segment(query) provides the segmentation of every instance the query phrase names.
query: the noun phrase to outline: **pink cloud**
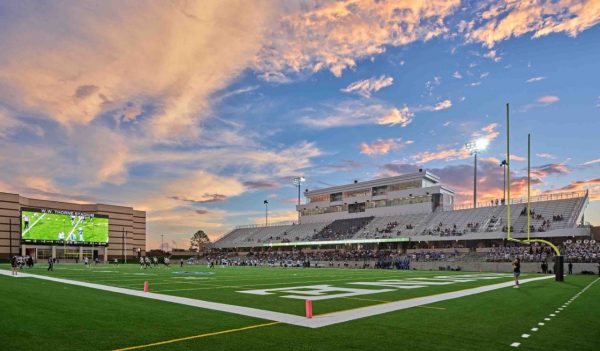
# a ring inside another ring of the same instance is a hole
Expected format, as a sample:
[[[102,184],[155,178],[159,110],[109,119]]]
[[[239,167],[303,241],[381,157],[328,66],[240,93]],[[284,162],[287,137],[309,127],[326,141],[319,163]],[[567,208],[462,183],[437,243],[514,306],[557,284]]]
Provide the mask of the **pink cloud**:
[[[537,101],[540,103],[549,104],[554,103],[560,100],[559,97],[555,96],[540,96]]]
[[[384,155],[390,152],[390,151],[397,150],[403,147],[404,143],[401,142],[401,139],[379,139],[372,144],[362,143],[359,146],[361,153],[371,156],[378,155]]]

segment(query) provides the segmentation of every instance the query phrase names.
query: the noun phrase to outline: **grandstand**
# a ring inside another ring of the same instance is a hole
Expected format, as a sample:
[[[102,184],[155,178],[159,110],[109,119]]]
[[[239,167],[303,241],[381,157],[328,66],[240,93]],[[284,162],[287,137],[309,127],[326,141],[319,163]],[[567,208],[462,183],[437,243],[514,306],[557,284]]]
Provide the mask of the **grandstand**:
[[[307,203],[296,208],[300,213],[300,223],[264,226],[241,226],[228,233],[215,243],[215,248],[249,248],[270,246],[274,244],[285,244],[290,246],[309,245],[317,241],[319,246],[338,245],[342,240],[353,244],[388,239],[406,243],[403,249],[414,247],[410,242],[437,242],[438,246],[458,240],[474,243],[483,240],[503,240],[509,227],[515,238],[527,238],[527,202],[521,198],[510,201],[511,220],[508,224],[508,206],[496,201],[481,207],[454,209],[454,191],[441,184],[440,178],[424,170],[414,174],[362,182],[305,192]],[[588,192],[573,192],[538,196],[531,199],[530,208],[530,232],[532,238],[563,238],[588,237],[590,232],[586,226],[580,225],[588,202]]]

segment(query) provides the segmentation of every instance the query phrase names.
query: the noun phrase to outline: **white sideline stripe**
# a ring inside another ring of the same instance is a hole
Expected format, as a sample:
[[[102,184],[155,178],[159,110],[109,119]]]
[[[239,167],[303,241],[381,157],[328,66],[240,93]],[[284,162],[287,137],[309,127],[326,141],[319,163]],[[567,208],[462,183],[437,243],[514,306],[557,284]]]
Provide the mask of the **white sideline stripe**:
[[[393,302],[316,316],[311,319],[295,315],[240,306],[187,298],[155,293],[144,293],[143,291],[103,285],[47,276],[23,273],[22,276],[57,282],[128,295],[202,308],[280,322],[304,327],[317,328],[395,311],[476,294],[513,286],[512,281],[428,296]],[[520,283],[524,283],[553,278],[553,275],[520,280]],[[0,274],[10,276],[12,272],[0,269]]]
[[[22,232],[21,236],[25,235],[35,224],[44,217],[46,213],[43,213],[36,221],[29,225],[27,229],[26,230]]]

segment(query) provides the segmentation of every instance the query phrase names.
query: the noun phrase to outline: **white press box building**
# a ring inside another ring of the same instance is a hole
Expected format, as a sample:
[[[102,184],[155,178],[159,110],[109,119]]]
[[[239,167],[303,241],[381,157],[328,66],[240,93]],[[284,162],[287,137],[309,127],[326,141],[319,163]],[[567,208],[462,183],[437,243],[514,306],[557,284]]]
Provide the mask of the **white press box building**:
[[[361,182],[356,181],[351,184],[315,190],[307,190],[304,194],[308,203],[301,205],[297,205],[297,209],[300,213],[300,223],[306,223],[329,222],[342,219],[366,217],[383,217],[403,215],[431,213],[437,209],[446,210],[452,210],[454,203],[454,191],[440,183],[440,178],[433,174],[425,171],[415,173]]]

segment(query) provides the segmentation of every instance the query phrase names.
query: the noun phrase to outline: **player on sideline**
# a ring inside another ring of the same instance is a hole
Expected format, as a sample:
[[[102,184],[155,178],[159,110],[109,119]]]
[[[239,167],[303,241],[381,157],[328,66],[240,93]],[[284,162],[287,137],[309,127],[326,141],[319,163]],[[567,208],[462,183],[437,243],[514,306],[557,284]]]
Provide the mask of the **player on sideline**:
[[[139,261],[140,265],[140,269],[144,268],[144,261],[143,257],[140,257]]]
[[[520,275],[520,260],[518,257],[513,261],[512,266],[513,264],[513,272],[515,284],[514,288],[519,288],[519,281],[518,279]]]
[[[53,271],[54,259],[53,257],[49,257],[48,260],[48,267],[47,271]]]
[[[153,263],[154,267],[158,267],[158,261],[157,257],[153,257]]]
[[[164,257],[163,262],[164,262],[164,266],[167,268],[169,268],[169,263],[170,259],[168,257]]]
[[[14,255],[11,259],[12,274],[13,276],[17,276],[17,257],[15,256]]]

